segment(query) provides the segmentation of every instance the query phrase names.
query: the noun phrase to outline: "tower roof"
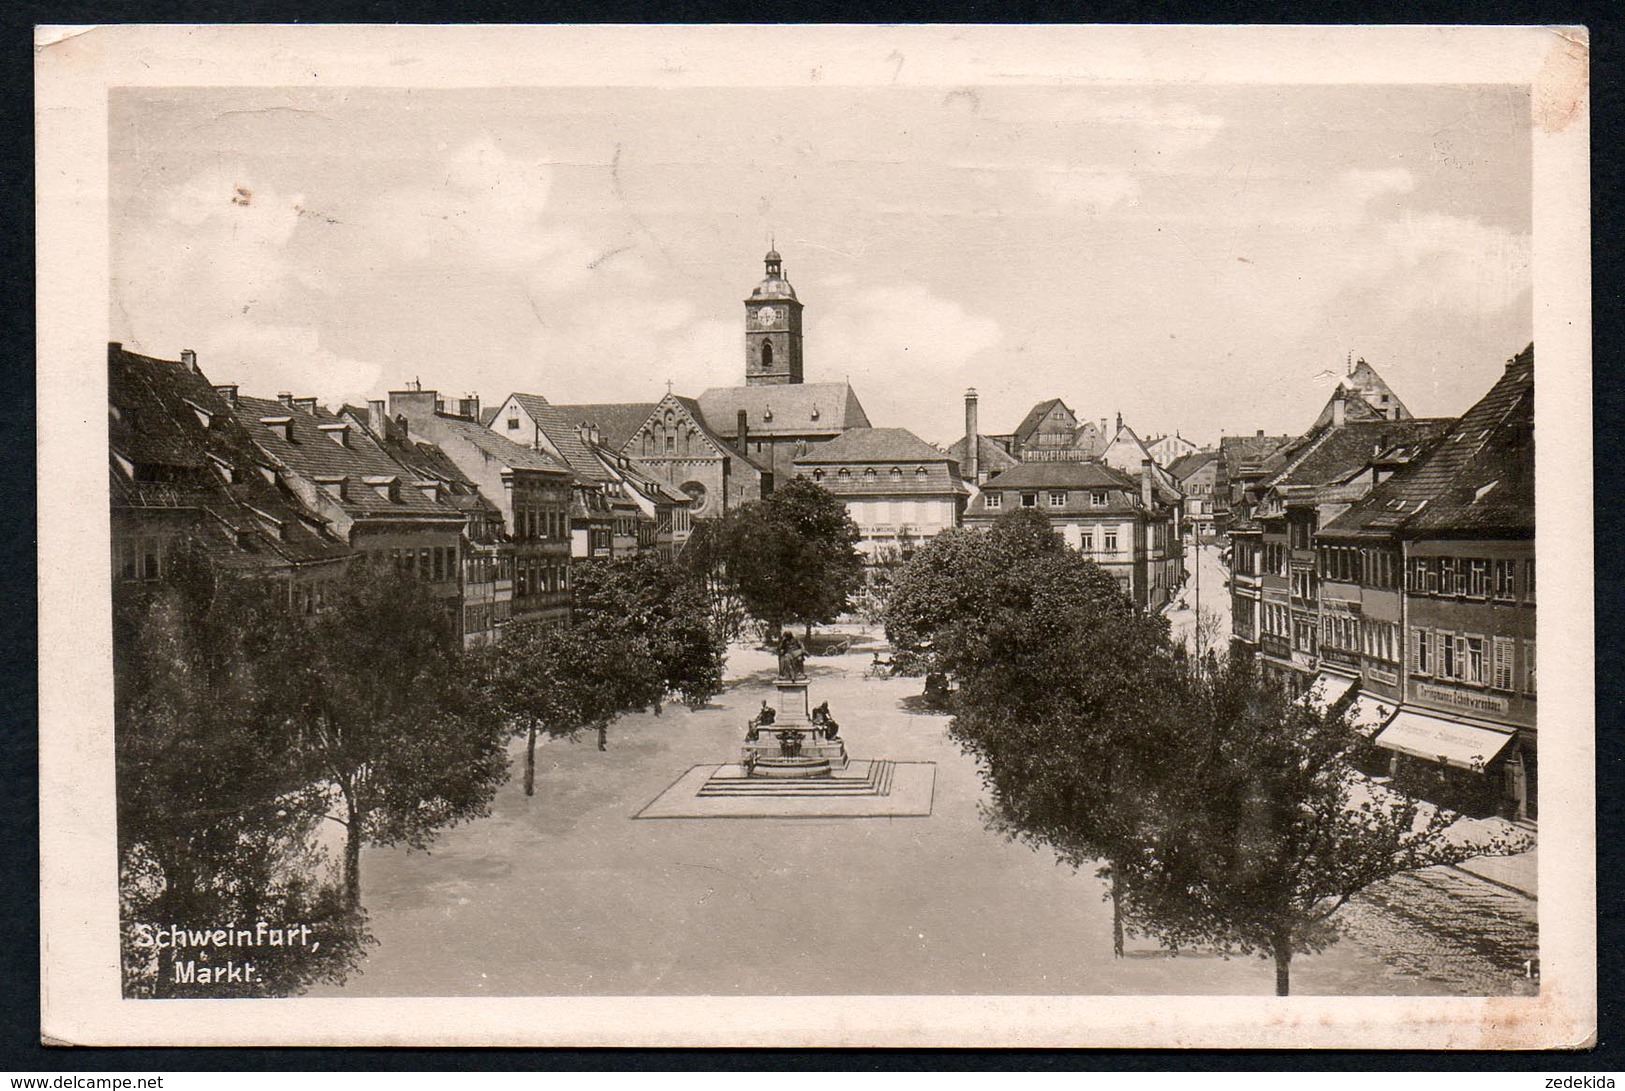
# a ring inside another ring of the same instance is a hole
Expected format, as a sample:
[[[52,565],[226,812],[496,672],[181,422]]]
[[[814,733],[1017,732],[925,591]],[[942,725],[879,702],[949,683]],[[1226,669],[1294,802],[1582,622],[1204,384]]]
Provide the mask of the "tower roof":
[[[770,249],[764,258],[765,270],[765,277],[752,292],[750,297],[751,301],[770,300],[797,300],[796,293],[782,272],[782,259],[776,249]]]

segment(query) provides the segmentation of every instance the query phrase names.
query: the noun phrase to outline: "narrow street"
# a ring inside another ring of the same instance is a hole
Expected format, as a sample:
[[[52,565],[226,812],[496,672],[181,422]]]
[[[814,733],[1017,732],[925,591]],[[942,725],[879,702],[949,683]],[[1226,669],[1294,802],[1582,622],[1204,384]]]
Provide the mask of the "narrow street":
[[[1371,887],[1338,913],[1346,941],[1373,952],[1397,974],[1434,984],[1451,993],[1490,995],[1534,995],[1538,990],[1539,944],[1536,901],[1453,868],[1437,867],[1396,877]]]
[[[1213,647],[1223,648],[1228,642],[1231,629],[1231,605],[1226,570],[1220,562],[1221,546],[1215,542],[1198,545],[1192,540],[1187,540],[1186,581],[1165,613],[1170,622],[1172,638],[1194,651],[1198,618],[1204,619],[1201,632],[1203,650]]]

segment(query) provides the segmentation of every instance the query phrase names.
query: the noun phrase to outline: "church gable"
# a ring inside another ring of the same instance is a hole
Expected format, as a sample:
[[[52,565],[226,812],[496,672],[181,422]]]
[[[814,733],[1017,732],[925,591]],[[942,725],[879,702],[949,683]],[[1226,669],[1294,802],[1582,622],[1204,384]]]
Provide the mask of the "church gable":
[[[625,442],[619,453],[642,460],[675,459],[716,459],[734,454],[704,424],[698,412],[683,399],[673,395],[667,395]]]

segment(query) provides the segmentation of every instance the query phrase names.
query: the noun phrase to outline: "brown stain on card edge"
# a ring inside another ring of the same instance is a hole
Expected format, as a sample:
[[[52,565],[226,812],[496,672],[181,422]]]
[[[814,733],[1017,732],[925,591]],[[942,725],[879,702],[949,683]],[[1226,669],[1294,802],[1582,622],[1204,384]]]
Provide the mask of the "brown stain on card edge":
[[[1588,100],[1589,84],[1589,33],[1584,27],[1550,28],[1554,39],[1535,78],[1532,90],[1533,121],[1546,133],[1557,133],[1566,130],[1583,112]]]

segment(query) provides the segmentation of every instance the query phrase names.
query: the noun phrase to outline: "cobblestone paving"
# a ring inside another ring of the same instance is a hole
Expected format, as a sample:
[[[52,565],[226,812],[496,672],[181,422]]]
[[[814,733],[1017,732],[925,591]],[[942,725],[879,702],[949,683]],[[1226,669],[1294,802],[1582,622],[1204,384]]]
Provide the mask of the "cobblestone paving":
[[[1339,915],[1345,941],[1374,953],[1401,975],[1436,983],[1450,992],[1465,995],[1535,995],[1539,980],[1529,976],[1525,960],[1533,960],[1538,974],[1537,902],[1451,868],[1434,868],[1402,875],[1372,887],[1347,905]]]

